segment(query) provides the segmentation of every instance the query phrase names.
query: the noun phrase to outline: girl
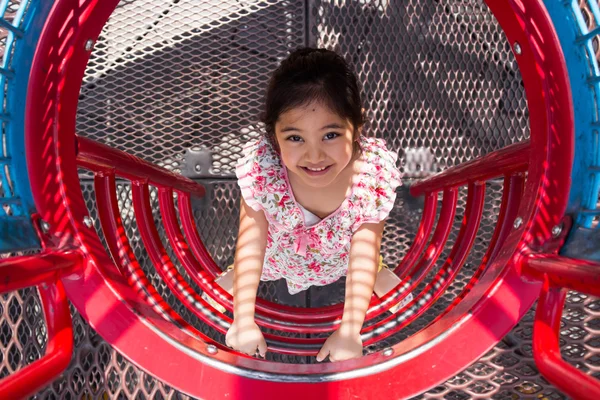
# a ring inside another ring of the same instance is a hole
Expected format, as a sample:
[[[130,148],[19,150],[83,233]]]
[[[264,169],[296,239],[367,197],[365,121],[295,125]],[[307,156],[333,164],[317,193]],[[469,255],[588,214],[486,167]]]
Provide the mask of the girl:
[[[305,48],[294,51],[273,74],[267,89],[265,111],[262,117],[267,136],[245,146],[235,171],[242,194],[239,233],[236,249],[233,278],[234,321],[226,335],[227,345],[245,354],[265,356],[267,347],[263,335],[254,320],[255,304],[259,280],[286,279],[289,292],[293,294],[315,285],[327,285],[347,274],[345,300],[342,321],[338,329],[325,342],[317,357],[317,362],[329,357],[332,362],[362,356],[362,344],[360,332],[374,287],[380,260],[379,251],[385,219],[394,205],[396,188],[400,185],[400,174],[396,167],[397,154],[387,150],[383,140],[361,136],[363,116],[357,79],[342,57],[331,51]]]

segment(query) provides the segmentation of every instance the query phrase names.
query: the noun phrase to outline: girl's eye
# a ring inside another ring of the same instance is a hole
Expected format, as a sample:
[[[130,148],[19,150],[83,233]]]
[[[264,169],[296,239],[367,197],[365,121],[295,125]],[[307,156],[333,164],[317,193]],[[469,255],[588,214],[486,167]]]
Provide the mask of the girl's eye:
[[[298,142],[302,140],[302,138],[300,136],[296,135],[292,135],[288,137],[287,140],[294,142]]]
[[[327,133],[324,138],[327,140],[331,140],[341,135],[337,134],[339,133],[332,132],[331,133]]]

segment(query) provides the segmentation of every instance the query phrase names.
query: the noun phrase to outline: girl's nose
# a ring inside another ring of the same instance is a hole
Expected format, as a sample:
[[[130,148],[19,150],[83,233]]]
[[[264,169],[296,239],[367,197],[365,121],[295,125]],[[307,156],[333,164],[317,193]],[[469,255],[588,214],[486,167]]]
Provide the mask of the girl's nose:
[[[325,154],[320,147],[321,146],[310,146],[308,150],[306,155],[307,159],[310,163],[316,164],[324,160],[325,158]]]

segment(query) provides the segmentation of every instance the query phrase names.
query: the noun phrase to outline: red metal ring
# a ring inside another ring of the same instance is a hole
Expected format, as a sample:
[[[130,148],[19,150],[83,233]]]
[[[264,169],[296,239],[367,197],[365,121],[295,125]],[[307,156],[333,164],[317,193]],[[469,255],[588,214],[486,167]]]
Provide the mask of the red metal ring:
[[[380,353],[345,362],[297,366],[254,360],[223,351],[211,355],[202,342],[183,333],[140,301],[115,268],[94,232],[82,222],[87,211],[78,181],[74,141],[77,99],[88,55],[84,48],[85,41],[96,38],[115,5],[117,0],[57,0],[44,27],[31,69],[26,115],[26,142],[28,166],[34,199],[42,218],[50,223],[59,245],[80,245],[88,261],[78,280],[71,277],[63,282],[70,299],[81,313],[106,340],[143,368],[176,388],[202,398],[249,398],[268,395],[290,398],[338,398],[383,396],[396,398],[412,396],[451,376],[484,353],[512,328],[535,300],[540,290],[540,282],[525,282],[520,275],[521,252],[541,246],[551,235],[551,227],[559,223],[566,207],[573,153],[573,113],[567,73],[561,50],[550,20],[541,2],[488,1],[488,5],[505,31],[509,44],[519,43],[522,50],[517,60],[525,86],[531,121],[531,151],[526,189],[518,213],[525,225],[509,234],[498,254],[478,283],[459,304],[434,324],[393,347],[391,357]],[[428,374],[412,374],[423,366],[428,366]],[[442,351],[446,362],[438,363]],[[297,382],[290,390],[290,382]]]

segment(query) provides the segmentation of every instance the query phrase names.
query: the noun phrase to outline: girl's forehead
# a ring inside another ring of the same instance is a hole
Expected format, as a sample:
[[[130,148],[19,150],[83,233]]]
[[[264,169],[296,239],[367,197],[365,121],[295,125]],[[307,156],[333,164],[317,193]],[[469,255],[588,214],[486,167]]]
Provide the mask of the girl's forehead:
[[[312,122],[316,119],[320,120],[325,119],[343,124],[347,124],[350,122],[345,118],[332,111],[331,108],[320,102],[315,101],[310,103],[292,108],[280,114],[277,123],[288,124]]]

